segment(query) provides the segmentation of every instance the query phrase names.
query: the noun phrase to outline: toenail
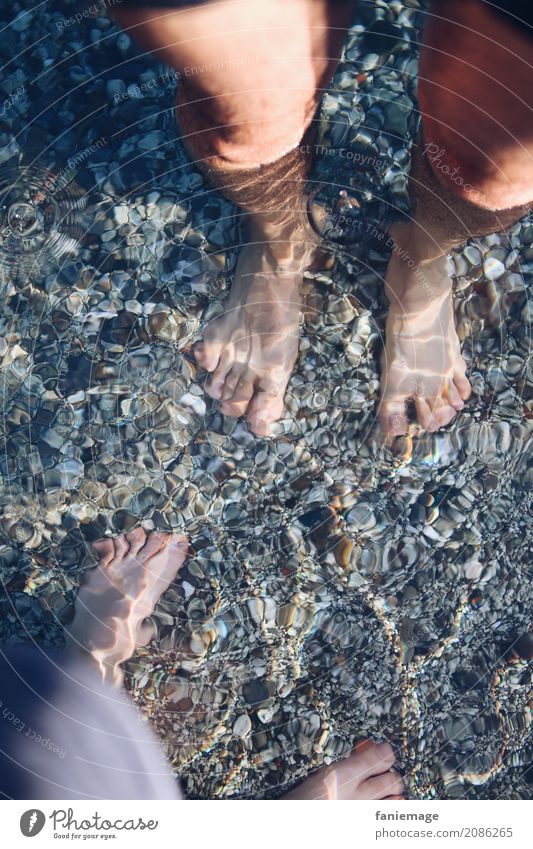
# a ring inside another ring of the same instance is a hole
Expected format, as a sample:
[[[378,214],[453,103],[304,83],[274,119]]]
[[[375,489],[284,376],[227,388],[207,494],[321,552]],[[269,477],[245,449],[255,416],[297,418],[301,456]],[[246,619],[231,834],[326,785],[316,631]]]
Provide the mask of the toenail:
[[[392,748],[388,742],[384,742],[378,745],[378,753],[384,757],[394,757],[394,753]]]

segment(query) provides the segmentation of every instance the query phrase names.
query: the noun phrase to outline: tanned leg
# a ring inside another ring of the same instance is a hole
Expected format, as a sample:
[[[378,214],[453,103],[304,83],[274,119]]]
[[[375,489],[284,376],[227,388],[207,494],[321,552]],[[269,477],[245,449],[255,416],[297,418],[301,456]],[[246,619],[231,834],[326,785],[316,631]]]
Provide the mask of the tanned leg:
[[[312,137],[312,121],[321,93],[336,65],[355,4],[349,0],[224,0],[174,11],[166,9],[115,9],[114,14],[127,30],[181,73],[178,101],[178,122],[189,154],[213,184],[248,213],[248,240],[241,250],[234,281],[222,315],[210,322],[195,353],[199,364],[212,374],[206,391],[221,402],[222,412],[235,417],[246,413],[250,425],[257,434],[267,435],[271,423],[282,415],[284,393],[297,356],[301,310],[300,286],[303,272],[310,264],[315,248],[302,223],[301,189],[310,165],[312,144],[301,144],[305,132],[307,143]]]
[[[449,423],[471,394],[454,321],[451,280],[447,265],[447,253],[470,238],[501,230],[518,221],[533,201],[533,40],[477,0],[452,0],[431,4],[420,60],[419,99],[423,129],[414,153],[410,189],[414,209],[412,222],[395,224],[391,231],[394,246],[386,277],[386,290],[390,305],[382,367],[382,396],[379,411],[382,427],[390,437],[407,432],[406,403],[413,399],[419,424],[431,432]]]

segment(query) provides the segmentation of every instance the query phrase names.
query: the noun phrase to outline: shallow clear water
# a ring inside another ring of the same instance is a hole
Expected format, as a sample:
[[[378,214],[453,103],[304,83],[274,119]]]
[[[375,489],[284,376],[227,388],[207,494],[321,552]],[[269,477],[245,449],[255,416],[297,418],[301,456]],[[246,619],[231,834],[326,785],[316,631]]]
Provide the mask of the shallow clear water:
[[[253,437],[244,423],[223,417],[203,391],[206,375],[197,368],[187,348],[226,295],[241,236],[235,207],[209,188],[187,160],[174,128],[174,79],[104,19],[56,32],[60,12],[34,12],[19,38],[32,49],[8,66],[4,96],[23,88],[4,110],[0,141],[1,271],[0,358],[2,409],[0,556],[4,587],[0,625],[1,638],[59,642],[82,571],[93,563],[90,541],[142,523],[147,528],[185,528],[194,552],[157,609],[158,639],[129,665],[129,686],[163,738],[188,794],[195,796],[277,795],[287,783],[348,751],[359,736],[390,739],[400,750],[413,797],[511,798],[526,794],[530,639],[527,635],[530,558],[531,324],[533,220],[523,220],[508,234],[477,239],[455,255],[457,321],[475,394],[451,427],[384,446],[374,419],[386,304],[382,277],[388,258],[376,234],[386,218],[407,211],[406,180],[417,119],[414,98],[419,17],[414,4],[390,3],[388,12],[399,28],[393,51],[385,53],[371,26],[381,7],[360,14],[322,108],[317,162],[310,180],[310,213],[315,226],[329,237],[330,257],[306,279],[306,322],[297,366],[289,387],[286,416],[269,440]],[[0,33],[2,59],[11,60],[9,30]]]

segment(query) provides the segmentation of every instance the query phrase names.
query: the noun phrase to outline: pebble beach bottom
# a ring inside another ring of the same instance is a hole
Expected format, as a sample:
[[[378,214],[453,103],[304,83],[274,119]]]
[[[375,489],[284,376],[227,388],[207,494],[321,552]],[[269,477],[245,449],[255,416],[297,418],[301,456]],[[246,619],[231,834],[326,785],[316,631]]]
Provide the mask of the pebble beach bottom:
[[[1,378],[0,641],[60,644],[82,574],[95,563],[90,542],[135,527],[185,531],[192,543],[189,559],[156,609],[157,638],[127,665],[127,687],[162,739],[173,768],[190,798],[269,798],[279,796],[313,769],[344,756],[361,736],[393,743],[411,798],[527,798],[531,680],[528,590],[531,567],[531,360],[533,221],[525,218],[507,233],[471,240],[453,255],[456,317],[474,396],[449,426],[432,435],[415,431],[387,446],[377,430],[376,413],[386,302],[382,283],[389,250],[378,234],[386,218],[408,213],[407,178],[418,119],[415,97],[419,32],[423,14],[417,2],[360,3],[337,73],[322,99],[316,161],[309,183],[310,218],[328,238],[328,253],[305,280],[306,316],[299,356],[287,395],[285,416],[268,439],[254,437],[244,422],[223,417],[204,391],[207,375],[196,366],[188,348],[225,301],[243,232],[236,208],[206,185],[183,151],[173,109],[177,79],[98,11],[76,22],[72,3],[2,5],[0,39],[2,65],[0,139],[0,374]]]

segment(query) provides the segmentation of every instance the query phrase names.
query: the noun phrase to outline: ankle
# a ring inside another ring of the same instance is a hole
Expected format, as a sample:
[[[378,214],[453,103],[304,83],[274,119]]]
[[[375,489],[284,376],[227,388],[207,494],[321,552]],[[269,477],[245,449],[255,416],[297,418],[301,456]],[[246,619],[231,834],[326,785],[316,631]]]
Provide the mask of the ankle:
[[[403,310],[408,313],[420,313],[428,307],[433,308],[452,295],[453,283],[448,270],[447,257],[442,255],[431,261],[425,260],[417,264],[412,258],[410,254],[395,247],[390,261],[385,280],[385,292],[392,307]]]
[[[415,218],[407,223],[398,222],[393,225],[390,231],[390,235],[394,244],[393,252],[400,257],[411,261],[421,267],[427,266],[446,255],[457,245],[443,236],[433,231],[433,226],[428,222],[419,221]]]
[[[260,246],[267,260],[275,268],[281,265],[295,267],[302,270],[310,264],[317,250],[317,246],[309,240],[307,232],[297,210],[290,209],[268,214],[250,214],[248,217],[250,241]]]

